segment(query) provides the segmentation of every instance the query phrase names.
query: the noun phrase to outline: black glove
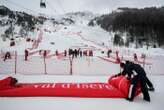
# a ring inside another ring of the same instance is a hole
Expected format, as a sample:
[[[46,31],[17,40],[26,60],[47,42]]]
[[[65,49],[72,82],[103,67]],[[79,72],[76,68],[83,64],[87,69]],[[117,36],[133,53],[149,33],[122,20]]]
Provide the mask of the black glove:
[[[19,81],[15,78],[12,78],[10,84],[11,86],[15,86],[15,84]]]
[[[118,73],[117,75],[116,73],[116,77],[122,75],[122,73]]]

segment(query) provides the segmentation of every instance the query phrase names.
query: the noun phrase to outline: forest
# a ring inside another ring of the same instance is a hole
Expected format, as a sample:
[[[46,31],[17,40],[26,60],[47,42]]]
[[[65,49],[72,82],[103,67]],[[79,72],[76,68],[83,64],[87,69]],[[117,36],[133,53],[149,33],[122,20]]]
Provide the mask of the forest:
[[[112,13],[100,16],[101,17],[97,17],[91,20],[88,25],[90,26],[94,26],[96,24],[100,25],[102,28],[110,32],[112,31],[115,32],[114,39],[114,44],[118,45],[122,45],[129,46],[129,43],[134,42],[136,43],[136,47],[144,45],[156,47],[162,47],[164,44],[164,7],[156,8],[158,7],[152,7],[148,8],[139,9],[135,8],[118,8],[117,11],[113,11]],[[123,33],[126,33],[126,37],[127,37],[126,41],[123,41],[122,37]]]

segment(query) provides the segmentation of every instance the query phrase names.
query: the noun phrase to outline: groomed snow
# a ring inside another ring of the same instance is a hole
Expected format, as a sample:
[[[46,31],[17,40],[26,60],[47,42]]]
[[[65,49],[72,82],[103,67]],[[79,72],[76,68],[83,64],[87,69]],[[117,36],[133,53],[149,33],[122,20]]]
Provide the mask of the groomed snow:
[[[71,25],[67,26],[59,25],[52,27],[53,26],[48,27],[49,23],[47,21],[40,31],[35,31],[31,37],[32,38],[38,39],[41,32],[43,32],[43,34],[42,39],[37,48],[30,51],[37,51],[43,49],[52,51],[50,53],[50,54],[54,54],[57,49],[59,52],[63,52],[64,50],[68,50],[69,48],[78,49],[80,48],[85,50],[84,48],[93,50],[94,56],[93,58],[82,58],[84,59],[79,58],[74,60],[73,68],[75,74],[97,74],[101,75],[106,74],[111,75],[109,74],[118,72],[118,65],[105,61],[99,59],[98,56],[107,56],[106,52],[108,48],[113,50],[112,54],[115,58],[115,52],[119,50],[119,55],[120,57],[125,59],[126,60],[134,60],[132,55],[136,52],[140,61],[143,61],[143,59],[140,59],[142,53],[146,55],[146,62],[151,63],[151,65],[146,65],[145,68],[148,74],[163,74],[164,68],[163,69],[164,61],[164,50],[159,48],[154,49],[150,47],[149,51],[144,48],[136,49],[132,48],[118,47],[113,46],[111,39],[112,35],[107,32],[103,30],[99,27],[98,26],[94,27],[89,27],[85,25]],[[24,38],[17,43],[16,42],[16,46],[12,47],[9,46],[9,42],[1,43],[4,45],[0,45],[0,50],[1,48],[2,53],[8,51],[17,51],[18,56],[17,59],[18,59],[17,64],[17,71],[18,73],[29,74],[42,74],[44,73],[44,69],[43,58],[41,58],[39,54],[35,54],[29,57],[29,61],[25,62],[24,59],[24,50],[27,48],[32,48],[33,43],[31,42],[27,42]],[[68,74],[69,72],[69,59],[67,60],[62,60],[60,61],[55,59],[55,57],[50,58],[46,59],[48,71],[51,74]],[[5,61],[4,63],[2,56],[1,55],[0,62],[0,73],[6,73],[4,74],[13,73],[14,71],[14,65],[15,61],[14,59]],[[101,51],[105,51],[104,55],[103,53],[102,55]],[[53,41],[54,45],[51,45]],[[77,64],[77,61],[79,61],[79,64]],[[44,31],[45,29],[49,31]],[[59,70],[60,71],[55,71],[55,70]],[[81,69],[84,68],[86,69]]]
[[[142,99],[142,95],[139,96],[134,99],[134,102],[128,102],[128,101],[124,99],[104,98],[82,98],[62,97],[0,97],[0,106],[2,110],[20,110],[24,109],[31,110],[37,109],[35,110],[56,110],[54,109],[61,110],[163,110],[164,90],[163,84],[164,82],[164,76],[158,76],[150,75],[152,76],[148,76],[153,83],[155,87],[155,92],[148,92],[150,93],[151,101],[150,103],[145,101]],[[68,76],[62,75],[64,76],[46,75],[23,75],[17,74],[19,75],[12,75],[12,76],[17,78],[19,82],[107,82],[109,76],[82,76],[76,75],[72,76]],[[0,79],[4,78],[9,75],[0,75]]]

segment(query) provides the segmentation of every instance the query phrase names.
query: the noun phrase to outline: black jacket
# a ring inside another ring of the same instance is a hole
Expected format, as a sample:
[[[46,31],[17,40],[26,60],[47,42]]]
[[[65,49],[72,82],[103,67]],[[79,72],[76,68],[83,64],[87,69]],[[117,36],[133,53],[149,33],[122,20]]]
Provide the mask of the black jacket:
[[[131,62],[127,62],[129,63],[126,63],[122,72],[121,75],[128,75],[128,78],[131,78],[133,76],[139,76],[137,77],[142,78],[146,76],[146,74],[144,70],[139,64],[135,64]]]

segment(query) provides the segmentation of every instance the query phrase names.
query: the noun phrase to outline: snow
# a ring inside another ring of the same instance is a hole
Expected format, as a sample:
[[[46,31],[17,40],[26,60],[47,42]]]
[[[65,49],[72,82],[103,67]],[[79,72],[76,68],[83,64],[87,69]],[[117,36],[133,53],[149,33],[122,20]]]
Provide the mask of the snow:
[[[118,65],[117,65],[103,61],[100,59],[96,57],[100,55],[101,55],[101,50],[106,50],[106,46],[103,46],[102,43],[103,43],[108,46],[108,41],[105,39],[110,39],[109,33],[105,31],[99,27],[88,27],[87,24],[78,22],[77,24],[71,25],[57,25],[53,26],[51,21],[46,21],[39,31],[35,30],[29,37],[32,39],[38,39],[41,32],[43,32],[42,40],[39,44],[37,48],[38,49],[34,49],[31,51],[36,51],[44,49],[49,50],[50,50],[50,54],[55,54],[53,53],[57,50],[60,52],[64,52],[62,51],[67,50],[70,48],[74,48],[89,49],[94,50],[95,57],[91,58],[79,58],[74,60],[73,71],[74,74],[78,74],[101,75],[105,75],[111,73],[116,73],[118,69]],[[0,44],[0,48],[2,52],[3,55],[5,53],[4,52],[8,51],[12,52],[17,51],[18,56],[17,59],[17,72],[21,74],[44,74],[44,68],[43,59],[40,55],[36,54],[32,56],[30,56],[29,61],[25,62],[24,59],[24,50],[28,48],[32,48],[33,43],[29,42],[28,41],[27,43],[25,39],[20,39],[20,41],[16,42],[16,46],[12,47],[9,46],[9,42],[2,42],[6,44],[5,46],[1,45]],[[52,58],[46,59],[47,65],[47,70],[48,74],[70,74],[70,63],[69,58],[66,58],[66,60],[58,60],[57,58],[53,57]],[[1,58],[0,61],[1,65],[0,66],[1,67],[0,72],[1,73],[5,74],[14,73],[15,64],[15,60],[14,59],[8,60],[4,63],[3,58]],[[73,16],[75,21],[82,20],[82,18],[78,17],[77,20],[75,15]],[[108,71],[108,67],[112,66],[112,64],[114,69],[110,69],[110,71]],[[87,19],[86,16],[83,16],[86,20],[91,19],[90,17]],[[54,45],[51,44],[51,42],[54,42]],[[81,69],[81,68],[85,68],[86,69]],[[46,29],[47,31],[44,30]]]
[[[128,101],[124,99],[104,98],[83,98],[63,97],[0,97],[0,105],[1,109],[6,110],[13,110],[30,109],[45,110],[49,109],[50,110],[58,109],[63,110],[85,110],[83,109],[90,110],[101,110],[99,109],[106,110],[112,110],[110,109],[119,110],[121,109],[126,110],[163,110],[164,90],[163,84],[164,82],[164,76],[148,75],[150,76],[148,76],[153,83],[155,87],[155,92],[148,92],[150,93],[151,101],[150,103],[145,101],[142,99],[142,95],[139,96],[134,99],[134,102],[128,102]],[[47,82],[98,82],[107,82],[109,76],[86,76],[76,75],[70,76],[62,75],[56,76],[58,75],[22,75],[18,74],[16,75],[12,74],[12,76],[17,78],[19,82]],[[4,78],[9,75],[0,75],[0,79]]]
[[[112,42],[113,34],[105,31],[98,26],[92,27],[88,27],[87,24],[90,17],[88,19],[85,15],[82,19],[82,17],[72,16],[76,23],[71,25],[52,25],[51,21],[46,21],[43,26],[38,26],[41,30],[35,30],[34,33],[30,33],[30,36],[26,36],[34,40],[42,39],[41,40],[36,48],[32,48],[33,42],[26,42],[26,39],[17,39],[16,46],[10,47],[9,45],[10,41],[3,42],[0,38],[0,51],[1,49],[0,58],[0,79],[1,79],[7,76],[13,76],[17,78],[21,82],[87,82],[107,82],[108,78],[112,75],[120,72],[120,68],[118,64],[105,60],[98,58],[100,57],[107,58],[106,51],[109,49],[112,49],[111,60],[115,61],[115,52],[119,50],[119,56],[125,60],[130,60],[134,61],[133,56],[134,53],[137,53],[139,61],[144,61],[140,56],[145,53],[146,57],[145,62],[151,63],[144,66],[148,76],[152,81],[155,86],[155,92],[150,92],[151,98],[151,102],[149,103],[142,100],[142,95],[136,98],[133,102],[129,102],[124,99],[100,98],[76,98],[68,97],[70,98],[62,97],[19,97],[0,97],[0,105],[1,109],[5,110],[9,110],[14,109],[14,110],[25,109],[34,109],[43,110],[48,109],[52,110],[56,109],[63,110],[78,110],[76,109],[82,110],[86,109],[93,110],[108,110],[112,109],[117,110],[123,109],[130,110],[163,110],[164,90],[163,84],[164,82],[164,50],[160,48],[149,48],[148,50],[145,48],[134,49],[134,48],[119,47],[113,46]],[[93,50],[94,56],[92,57],[79,57],[73,59],[73,73],[74,74],[70,75],[70,61],[69,57],[59,58],[55,56],[51,57],[45,59],[46,63],[46,70],[48,74],[45,75],[44,63],[44,59],[38,53],[30,56],[28,61],[24,61],[24,49],[31,48],[30,52],[35,52],[44,49],[49,50],[51,55],[57,50],[61,52],[70,48],[79,48],[83,50],[90,49],[88,50]],[[13,55],[16,50],[17,52],[17,75],[14,74],[15,70],[15,56],[12,56],[12,59],[9,59],[4,62],[3,60],[3,56],[6,51],[10,51]],[[19,28],[17,25],[14,31],[18,32]],[[61,20],[63,17],[58,16],[57,20]],[[3,31],[6,27],[0,27],[0,30]],[[103,54],[102,51],[106,52]],[[52,46],[52,42],[54,43]]]
[[[139,61],[143,61],[140,55],[145,54],[146,56],[146,62],[151,63],[150,65],[145,65],[146,72],[149,74],[164,74],[164,67],[163,69],[164,61],[164,50],[159,48],[155,49],[151,48],[147,50],[143,48],[136,49],[132,48],[120,47],[113,46],[111,42],[112,34],[109,33],[97,26],[95,27],[89,27],[85,25],[81,25],[77,24],[65,26],[63,25],[58,25],[54,27],[51,23],[47,21],[39,31],[35,30],[30,39],[38,39],[41,37],[42,39],[37,48],[30,51],[32,52],[37,51],[44,49],[50,50],[50,54],[54,54],[57,49],[60,53],[71,48],[75,48],[79,49],[80,48],[83,50],[88,49],[93,50],[94,56],[93,58],[86,57],[82,58],[78,58],[74,60],[73,65],[73,70],[74,74],[81,74],[86,75],[84,74],[99,75],[109,75],[114,73],[118,73],[120,70],[119,65],[99,59],[98,56],[105,57],[108,49],[112,49],[112,55],[115,59],[115,52],[119,50],[119,56],[125,60],[130,60],[134,61],[133,56],[134,53],[137,53]],[[29,61],[24,62],[24,50],[28,48],[32,48],[33,42],[28,42],[24,39],[17,39],[16,46],[10,47],[8,42],[4,42],[3,41],[4,45],[0,45],[0,48],[3,53],[7,51],[11,51],[12,52],[17,51],[18,56],[17,57],[18,61],[17,62],[17,72],[23,74],[44,74],[44,65],[43,58],[39,54],[35,54],[29,57]],[[47,68],[48,74],[69,74],[70,62],[68,57],[65,59],[57,59],[56,57],[46,58]],[[1,66],[0,73],[10,74],[14,72],[15,59],[12,59],[5,62],[3,60],[1,57],[0,62]],[[43,36],[39,36],[42,32],[43,32]],[[104,54],[100,53],[105,50]],[[50,44],[54,41],[54,45]],[[49,31],[44,31],[45,29]]]

